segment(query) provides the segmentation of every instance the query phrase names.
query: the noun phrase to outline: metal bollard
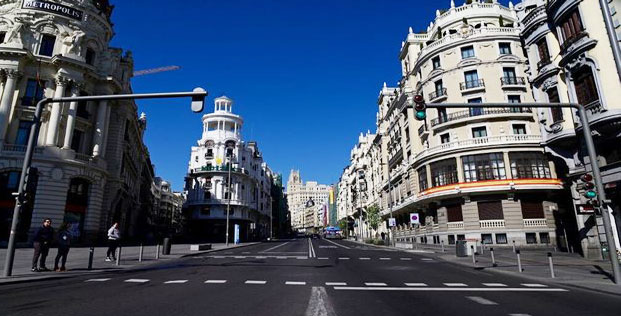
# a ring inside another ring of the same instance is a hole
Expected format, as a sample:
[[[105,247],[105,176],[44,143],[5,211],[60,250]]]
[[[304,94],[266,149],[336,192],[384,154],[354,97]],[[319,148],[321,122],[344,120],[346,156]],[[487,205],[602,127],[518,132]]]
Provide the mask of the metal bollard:
[[[444,241],[441,241],[441,248],[442,252],[445,252],[444,245]]]
[[[474,246],[471,245],[472,257],[473,266],[476,267],[476,263],[475,252]]]
[[[551,278],[555,278],[554,265],[553,267],[552,253],[550,252],[548,252],[548,258],[550,270],[551,276]]]
[[[513,252],[515,253],[516,252],[515,241],[514,240],[512,241],[513,247]]]
[[[120,266],[121,260],[121,255],[122,247],[119,246],[118,249],[118,254],[116,262],[117,267],[118,266]]]
[[[491,248],[490,249],[492,264],[493,267],[497,267],[496,261],[495,260],[494,251],[493,247]]]
[[[143,261],[143,245],[141,242],[139,249],[139,256],[138,261],[141,262]]]
[[[156,247],[156,251],[155,258],[157,260],[159,260],[160,254],[160,244],[158,243]]]
[[[524,272],[523,271],[521,263],[520,252],[520,251],[518,248],[516,251],[518,267],[520,273]]]
[[[88,270],[92,270],[94,254],[94,247],[90,247],[89,250],[89,257],[88,266]]]
[[[483,255],[484,253],[484,245],[485,244],[481,243],[480,248],[480,254]]]

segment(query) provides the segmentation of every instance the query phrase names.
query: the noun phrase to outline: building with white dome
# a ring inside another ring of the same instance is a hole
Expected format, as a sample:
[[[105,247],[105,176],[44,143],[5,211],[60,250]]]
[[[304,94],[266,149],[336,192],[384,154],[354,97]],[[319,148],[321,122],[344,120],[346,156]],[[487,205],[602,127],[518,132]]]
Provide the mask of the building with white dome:
[[[214,112],[203,116],[202,138],[192,148],[185,185],[187,200],[184,206],[188,219],[188,234],[195,239],[221,242],[225,240],[227,208],[229,212],[229,241],[233,241],[235,224],[239,225],[241,241],[254,240],[267,237],[270,231],[270,225],[272,205],[271,188],[273,173],[264,161],[256,142],[243,142],[241,134],[244,119],[232,112],[233,101],[225,96],[215,98]]]

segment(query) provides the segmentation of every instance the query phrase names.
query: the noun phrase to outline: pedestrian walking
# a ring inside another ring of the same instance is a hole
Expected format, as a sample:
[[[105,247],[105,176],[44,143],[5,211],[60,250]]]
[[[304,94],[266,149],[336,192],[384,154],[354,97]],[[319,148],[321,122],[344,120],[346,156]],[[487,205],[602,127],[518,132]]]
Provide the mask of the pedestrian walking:
[[[68,254],[70,248],[71,238],[72,236],[70,232],[71,223],[64,222],[60,227],[58,233],[58,251],[57,255],[55,259],[54,271],[59,272],[63,272],[67,270],[65,266]],[[61,261],[61,265],[59,269],[59,261]]]
[[[120,232],[118,228],[119,224],[116,221],[108,231],[108,248],[106,257],[105,261],[109,262],[114,260],[115,262],[116,260],[116,248],[118,247],[118,243],[120,238]]]
[[[34,236],[33,243],[34,253],[32,263],[32,267],[31,271],[34,272],[50,271],[46,266],[46,259],[48,255],[50,246],[52,241],[54,232],[51,226],[51,219],[47,218],[43,220],[42,226],[37,229]],[[37,268],[37,262],[39,262],[39,266]]]

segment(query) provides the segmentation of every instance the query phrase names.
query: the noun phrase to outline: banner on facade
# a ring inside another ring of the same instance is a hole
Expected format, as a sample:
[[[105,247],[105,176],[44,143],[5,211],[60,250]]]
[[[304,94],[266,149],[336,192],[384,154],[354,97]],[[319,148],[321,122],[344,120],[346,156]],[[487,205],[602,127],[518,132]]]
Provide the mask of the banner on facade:
[[[77,20],[82,20],[84,15],[82,11],[63,5],[51,2],[40,0],[24,0],[22,6],[23,9],[27,9],[47,12],[63,16]]]

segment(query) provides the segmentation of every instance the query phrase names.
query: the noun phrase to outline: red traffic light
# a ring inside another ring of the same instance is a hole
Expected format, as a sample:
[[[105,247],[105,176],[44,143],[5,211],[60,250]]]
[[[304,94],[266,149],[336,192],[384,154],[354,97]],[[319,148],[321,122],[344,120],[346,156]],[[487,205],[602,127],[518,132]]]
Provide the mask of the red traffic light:
[[[581,180],[585,182],[589,182],[593,180],[593,178],[591,174],[586,173],[581,176]]]
[[[424,99],[422,95],[418,94],[413,97],[415,98],[413,98],[415,103],[424,103]]]

